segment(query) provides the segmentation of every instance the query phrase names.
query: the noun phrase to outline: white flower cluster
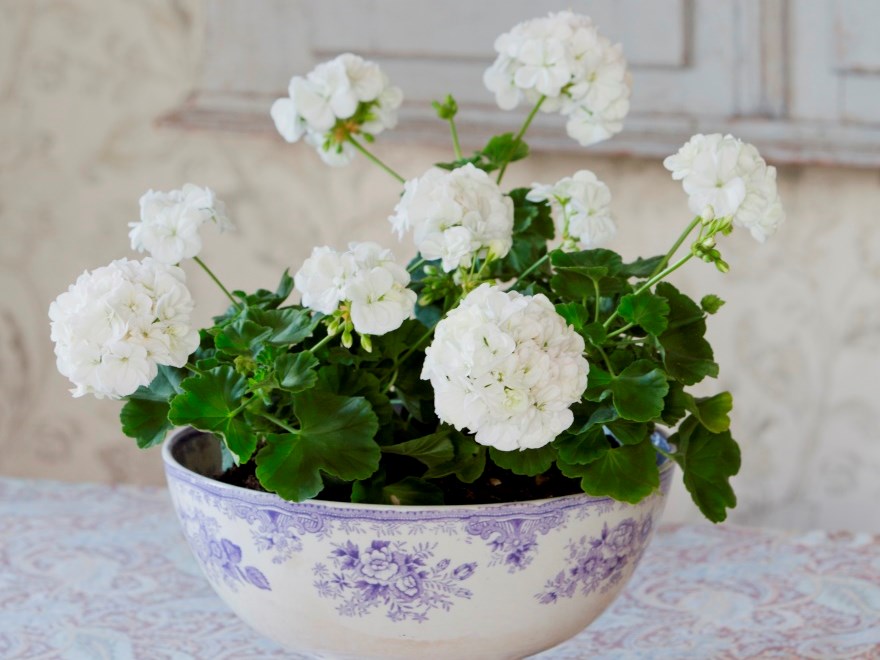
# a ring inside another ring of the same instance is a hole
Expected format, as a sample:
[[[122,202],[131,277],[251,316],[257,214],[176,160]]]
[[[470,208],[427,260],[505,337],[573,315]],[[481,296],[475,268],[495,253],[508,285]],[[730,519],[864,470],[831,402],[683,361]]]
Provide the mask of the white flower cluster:
[[[292,143],[304,137],[307,142],[316,148],[322,159],[329,165],[340,166],[349,163],[354,155],[354,147],[346,140],[350,133],[362,133],[372,137],[397,125],[397,110],[404,99],[401,89],[391,85],[388,77],[377,64],[350,53],[345,53],[330,61],[320,64],[306,76],[294,76],[289,83],[288,97],[277,99],[273,104],[270,112],[277,129],[285,140]],[[344,130],[336,131],[342,121]]]
[[[140,199],[140,222],[129,223],[130,229],[131,248],[139,252],[148,252],[156,260],[169,265],[176,264],[186,258],[197,256],[202,246],[200,227],[211,220],[223,231],[231,229],[232,225],[226,214],[225,204],[217,198],[211,188],[204,188],[188,183],[182,189],[165,192],[149,190]]]
[[[371,242],[350,243],[348,252],[341,254],[328,247],[316,247],[294,277],[295,286],[302,293],[302,305],[326,315],[331,315],[338,310],[341,302],[346,304],[355,331],[362,335],[381,335],[396,329],[407,319],[412,317],[417,295],[407,287],[411,278],[406,269],[397,264],[391,251]]]
[[[776,168],[768,166],[754,146],[728,135],[714,134],[708,135],[696,134],[677,153],[664,159],[664,166],[671,171],[674,179],[681,180],[685,191],[689,196],[689,209],[706,220],[730,217],[735,225],[746,227],[757,241],[764,242],[784,222],[785,216],[777,191]]]
[[[179,267],[166,265],[148,257],[141,261],[121,259],[91,272],[86,271],[50,305],[51,338],[54,342],[58,370],[76,386],[71,392],[77,397],[90,393],[99,398],[118,398],[131,394],[140,386],[147,386],[157,374],[159,364],[182,367],[199,344],[199,333],[189,323],[194,304],[185,282],[185,274]]]
[[[435,409],[439,418],[460,430],[466,427],[476,434],[476,441],[505,451],[540,447],[552,441],[573,422],[573,414],[568,408],[580,398],[586,386],[588,364],[583,355],[584,341],[556,312],[549,300],[542,293],[531,297],[484,284],[472,292],[437,325],[432,344],[427,350],[421,378],[431,380],[435,395]]]
[[[620,45],[614,45],[599,33],[589,17],[565,11],[521,23],[495,40],[495,49],[500,55],[484,75],[485,86],[495,94],[498,105],[505,110],[514,109],[523,99],[532,104],[545,97],[540,110],[547,112],[560,112],[568,117],[567,128],[568,135],[585,147],[608,138],[622,130],[622,122],[629,110],[630,79]]]
[[[590,249],[606,244],[616,235],[617,228],[610,209],[611,194],[607,185],[598,179],[592,171],[580,170],[570,177],[566,177],[552,185],[533,183],[527,199],[534,202],[549,201],[557,217],[557,225],[561,219],[563,240],[563,249],[573,249],[578,245],[583,248]]]
[[[430,261],[441,258],[443,271],[449,272],[471,265],[475,257],[491,254],[493,258],[501,258],[507,255],[512,245],[514,212],[512,200],[503,194],[499,187],[483,170],[469,164],[451,171],[433,168],[421,177],[406,182],[403,195],[389,220],[399,237],[413,229],[415,246],[424,258]]]

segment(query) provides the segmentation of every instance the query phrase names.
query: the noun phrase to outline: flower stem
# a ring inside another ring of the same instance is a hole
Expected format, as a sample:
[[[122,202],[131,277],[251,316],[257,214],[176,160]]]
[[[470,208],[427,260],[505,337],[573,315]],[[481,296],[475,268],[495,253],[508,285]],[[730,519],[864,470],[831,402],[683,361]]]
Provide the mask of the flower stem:
[[[262,412],[258,414],[264,418],[280,427],[285,430],[289,433],[293,434],[297,434],[300,432],[282,420],[267,412]]]
[[[383,162],[351,135],[349,135],[347,139],[356,149],[372,162],[378,166],[394,178],[400,183],[405,183],[405,179],[399,174]]]
[[[592,280],[595,294],[595,311],[594,322],[598,323],[600,315],[600,300],[601,302],[600,290],[598,280],[594,279]]]
[[[510,151],[497,176],[496,183],[500,184],[507,167],[515,151],[541,106],[547,97],[543,94],[537,102],[527,117],[520,130],[515,137]]]
[[[682,266],[694,256],[694,252],[690,252],[674,264],[653,276],[632,294],[637,296],[651,287]],[[602,324],[606,329],[610,326],[612,321],[618,316],[618,309]]]
[[[616,375],[608,357],[604,350],[598,344],[592,344],[600,354],[610,375],[613,377],[616,377]]]
[[[328,334],[323,338],[314,346],[309,350],[312,354],[327,344],[335,335]]]
[[[415,351],[420,347],[421,343],[432,336],[437,326],[435,325],[429,328],[418,340],[395,361],[394,366],[395,368],[406,359]]]
[[[668,267],[659,273],[653,276],[633,293],[634,295],[638,295],[648,289],[685,264],[689,260],[694,257],[694,253],[690,252],[674,264]]]
[[[702,220],[700,216],[696,216],[686,228],[663,258],[651,275],[652,277],[665,268],[672,257],[686,239],[697,225]]]
[[[450,117],[448,121],[449,123],[453,146],[454,153],[456,160],[462,160],[462,153],[460,145],[459,138],[455,122],[453,117]]]
[[[534,263],[530,266],[522,273],[520,275],[510,288],[512,290],[527,276],[533,272],[547,261],[550,257],[550,253],[547,253]]]
[[[623,333],[636,325],[633,323],[627,323],[626,325],[606,335],[606,339],[609,339]]]
[[[407,269],[407,272],[412,273],[414,272],[424,264],[426,263],[426,259],[422,258],[415,263]]]
[[[234,298],[228,290],[211,270],[199,257],[195,256],[193,259],[208,275],[230,300],[234,306],[240,310],[242,307],[239,301]]]

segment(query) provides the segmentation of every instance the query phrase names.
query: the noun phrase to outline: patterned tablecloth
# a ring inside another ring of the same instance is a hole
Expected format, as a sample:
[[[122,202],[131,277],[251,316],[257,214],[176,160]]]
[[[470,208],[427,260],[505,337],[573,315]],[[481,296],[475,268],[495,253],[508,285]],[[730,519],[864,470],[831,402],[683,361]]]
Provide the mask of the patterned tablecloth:
[[[144,659],[148,660],[298,658],[257,635],[237,619],[213,593],[190,556],[164,489],[65,484],[0,478],[0,658]],[[538,656],[541,660],[601,658],[880,658],[880,536],[820,533],[792,534],[730,526],[662,526],[629,586],[611,608],[586,631],[566,644]]]

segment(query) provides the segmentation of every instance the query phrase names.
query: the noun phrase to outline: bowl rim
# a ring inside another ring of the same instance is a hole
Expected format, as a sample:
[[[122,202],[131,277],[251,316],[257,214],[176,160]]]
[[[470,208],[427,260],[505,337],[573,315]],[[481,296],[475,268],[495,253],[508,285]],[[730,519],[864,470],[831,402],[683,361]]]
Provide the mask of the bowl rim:
[[[209,431],[203,431],[190,427],[181,427],[171,431],[162,446],[162,458],[167,480],[184,481],[203,490],[209,490],[215,494],[248,502],[285,507],[320,507],[342,511],[384,512],[439,513],[453,514],[471,511],[497,511],[526,508],[565,507],[588,502],[595,503],[605,502],[623,503],[609,496],[594,496],[583,492],[558,497],[506,502],[475,504],[407,505],[359,503],[312,499],[296,502],[284,499],[275,493],[254,490],[223,482],[196,472],[178,462],[172,452],[175,445],[196,434],[212,435]],[[674,469],[675,462],[659,454],[663,460],[659,465],[660,487],[654,494],[666,492],[665,484]],[[667,438],[669,433],[662,429],[656,430]],[[638,506],[654,495],[650,495],[633,506]]]

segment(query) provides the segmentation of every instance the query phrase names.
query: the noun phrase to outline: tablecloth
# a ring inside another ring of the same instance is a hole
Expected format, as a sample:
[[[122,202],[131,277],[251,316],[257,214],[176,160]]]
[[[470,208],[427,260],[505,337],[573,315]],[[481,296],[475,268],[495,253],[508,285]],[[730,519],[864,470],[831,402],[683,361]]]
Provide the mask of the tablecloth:
[[[189,554],[165,489],[0,478],[0,658],[199,660],[297,658],[249,629],[216,597]],[[662,525],[625,592],[591,627],[567,643],[535,657],[544,660],[664,658],[880,658],[880,537],[839,533],[791,533],[733,526]]]

